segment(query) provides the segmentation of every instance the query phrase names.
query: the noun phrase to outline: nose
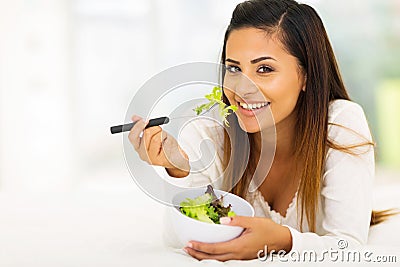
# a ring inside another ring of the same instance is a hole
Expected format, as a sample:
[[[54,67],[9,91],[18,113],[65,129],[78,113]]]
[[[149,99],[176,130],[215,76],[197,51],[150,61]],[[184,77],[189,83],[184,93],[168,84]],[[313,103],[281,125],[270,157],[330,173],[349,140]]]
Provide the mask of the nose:
[[[233,88],[236,94],[237,95],[242,98],[245,99],[252,95],[260,93],[259,92],[259,91],[256,84],[252,81],[246,75],[242,74],[241,77],[239,77],[235,83],[234,82]]]

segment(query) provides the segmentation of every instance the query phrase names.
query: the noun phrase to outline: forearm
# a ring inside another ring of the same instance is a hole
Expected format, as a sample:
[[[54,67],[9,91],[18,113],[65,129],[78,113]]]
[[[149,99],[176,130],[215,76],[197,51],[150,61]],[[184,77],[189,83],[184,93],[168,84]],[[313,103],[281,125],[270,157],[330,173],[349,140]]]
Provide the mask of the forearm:
[[[283,226],[282,227],[282,243],[280,244],[280,248],[285,251],[288,252],[292,249],[292,236],[290,231],[287,227]]]
[[[168,174],[173,177],[178,178],[183,178],[189,175],[190,172],[189,159],[188,155],[179,147],[178,147],[180,154],[181,157],[180,158],[178,162],[179,162],[181,166],[175,166],[167,167],[165,168]]]
[[[282,251],[289,252],[292,248],[292,236],[290,231],[288,227],[279,225],[280,224],[276,224],[274,228],[275,228],[274,231],[271,231],[271,243],[268,247],[268,253],[273,252],[277,253],[278,252],[284,250]]]
[[[165,168],[169,176],[170,175],[172,177],[179,178],[183,178],[189,175],[189,171],[185,170],[181,170],[177,168]]]

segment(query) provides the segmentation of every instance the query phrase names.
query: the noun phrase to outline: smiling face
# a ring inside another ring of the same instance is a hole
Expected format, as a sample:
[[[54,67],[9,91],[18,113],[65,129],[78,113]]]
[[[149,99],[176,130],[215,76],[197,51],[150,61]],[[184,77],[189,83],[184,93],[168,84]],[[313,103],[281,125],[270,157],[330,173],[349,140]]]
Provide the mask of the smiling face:
[[[275,125],[283,122],[293,115],[294,111],[300,92],[305,89],[305,79],[300,67],[295,57],[286,52],[279,40],[272,35],[268,35],[265,31],[254,28],[243,28],[231,31],[226,44],[226,56],[225,61],[226,71],[224,79],[224,92],[230,103],[239,107],[237,114],[241,128],[245,131],[251,133],[257,132],[271,126],[271,112]]]

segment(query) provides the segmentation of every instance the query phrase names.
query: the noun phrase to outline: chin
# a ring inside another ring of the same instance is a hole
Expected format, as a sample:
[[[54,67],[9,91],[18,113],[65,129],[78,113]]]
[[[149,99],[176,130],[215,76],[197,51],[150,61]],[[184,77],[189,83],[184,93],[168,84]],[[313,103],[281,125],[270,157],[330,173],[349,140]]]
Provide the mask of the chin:
[[[246,124],[241,121],[239,121],[239,124],[242,130],[248,133],[255,133],[260,131],[260,127],[257,123],[257,125],[251,124]]]

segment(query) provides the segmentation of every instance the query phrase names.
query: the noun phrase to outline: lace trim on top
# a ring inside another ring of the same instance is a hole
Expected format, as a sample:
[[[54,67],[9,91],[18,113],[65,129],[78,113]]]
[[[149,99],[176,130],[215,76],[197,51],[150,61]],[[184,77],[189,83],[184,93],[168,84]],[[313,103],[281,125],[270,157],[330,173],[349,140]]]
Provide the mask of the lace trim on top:
[[[262,212],[265,216],[270,218],[275,222],[279,224],[283,224],[291,215],[296,205],[297,197],[297,190],[296,192],[286,211],[285,217],[278,212],[272,209],[269,204],[264,198],[262,194],[259,190],[256,190],[256,191],[247,195],[246,199],[253,205],[255,210],[256,216],[261,216],[260,212]]]

